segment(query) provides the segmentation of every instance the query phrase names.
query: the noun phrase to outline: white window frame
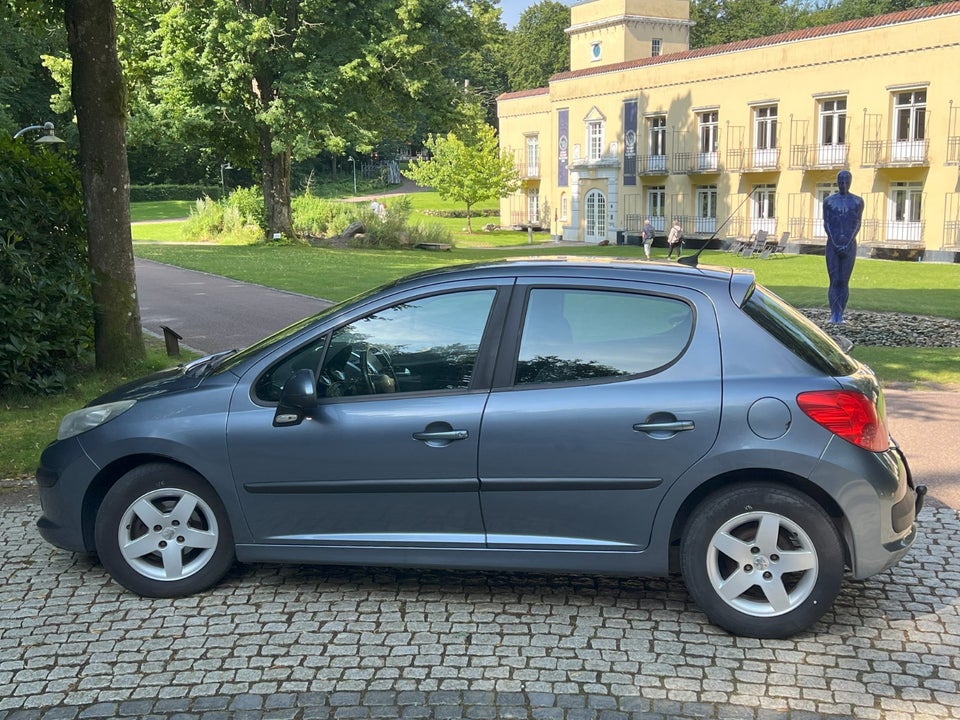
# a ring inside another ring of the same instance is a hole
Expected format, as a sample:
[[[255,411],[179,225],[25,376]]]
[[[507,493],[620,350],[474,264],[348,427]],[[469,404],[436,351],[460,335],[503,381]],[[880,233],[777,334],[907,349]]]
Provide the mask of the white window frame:
[[[762,184],[754,186],[751,196],[752,202],[751,232],[765,231],[772,236],[776,231],[776,184]]]
[[[655,115],[647,118],[648,138],[648,148],[647,165],[644,169],[651,172],[663,172],[666,168],[666,115]]]
[[[527,189],[527,222],[531,224],[538,224],[541,222],[540,213],[540,202],[539,189],[535,187]]]
[[[923,183],[919,182],[896,182],[890,184],[888,199],[888,216],[886,240],[891,241],[919,242],[922,238]]]
[[[818,238],[826,238],[826,233],[823,221],[823,201],[830,195],[838,192],[838,187],[835,181],[830,183],[818,183],[815,188],[814,226],[813,231],[813,237]]]
[[[666,186],[648,186],[646,194],[646,213],[645,217],[650,219],[655,230],[662,232],[665,226]]]
[[[911,161],[921,161],[926,155],[926,117],[927,95],[926,89],[898,90],[894,95],[893,127],[892,132],[894,140],[891,159],[896,162]]]
[[[698,142],[697,169],[718,169],[719,127],[719,115],[718,110],[709,110],[698,113]]]
[[[754,150],[753,167],[775,167],[777,163],[777,122],[778,108],[776,104],[754,107]]]
[[[845,165],[847,158],[846,130],[847,110],[847,97],[833,97],[821,99],[819,105],[818,142],[818,164],[835,165]]]
[[[716,185],[705,185],[696,187],[696,199],[695,232],[707,234],[711,234],[716,231],[717,221],[717,216],[718,190]]]
[[[539,177],[539,139],[538,135],[528,135],[525,140],[526,150],[526,175],[528,178],[533,177]]]
[[[603,156],[604,140],[604,122],[601,120],[588,120],[586,129],[587,133],[588,161],[597,161],[601,160]]]

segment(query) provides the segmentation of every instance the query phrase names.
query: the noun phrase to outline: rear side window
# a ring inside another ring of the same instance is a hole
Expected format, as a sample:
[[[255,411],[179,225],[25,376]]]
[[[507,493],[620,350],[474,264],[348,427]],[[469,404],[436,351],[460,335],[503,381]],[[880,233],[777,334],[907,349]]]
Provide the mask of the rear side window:
[[[623,292],[578,289],[543,288],[530,290],[521,339],[515,381],[519,384],[571,382],[651,373],[673,362],[679,357],[690,340],[694,319],[693,309],[684,301],[672,298]]]
[[[745,313],[800,358],[827,375],[834,376],[845,376],[854,373],[858,367],[854,361],[844,353],[837,343],[805,316],[777,296],[761,286],[757,286],[742,308]]]

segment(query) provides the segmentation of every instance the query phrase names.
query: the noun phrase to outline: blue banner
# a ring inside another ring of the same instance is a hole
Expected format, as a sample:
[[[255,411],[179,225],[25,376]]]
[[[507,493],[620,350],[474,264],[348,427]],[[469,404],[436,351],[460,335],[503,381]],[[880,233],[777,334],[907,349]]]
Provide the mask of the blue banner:
[[[569,113],[568,109],[558,110],[558,162],[557,183],[559,187],[566,187],[568,184],[568,170],[569,128]]]
[[[624,144],[623,167],[623,183],[625,185],[637,185],[637,135],[638,113],[638,102],[634,100],[624,102]]]

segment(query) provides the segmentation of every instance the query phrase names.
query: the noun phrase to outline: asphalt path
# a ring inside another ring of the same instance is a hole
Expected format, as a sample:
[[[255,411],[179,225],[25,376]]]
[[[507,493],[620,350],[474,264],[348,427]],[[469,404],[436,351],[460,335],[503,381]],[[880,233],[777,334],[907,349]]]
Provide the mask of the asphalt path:
[[[179,268],[148,260],[136,258],[136,274],[142,325],[147,332],[162,336],[164,325],[182,337],[181,346],[206,353],[245,347],[302,318],[314,314],[331,305],[330,301],[295,293],[277,290],[206,273]]]
[[[146,331],[162,336],[162,326],[167,326],[183,337],[183,346],[209,353],[244,347],[302,318],[315,313],[330,305],[328,301],[137,258],[136,269],[142,324]],[[929,487],[928,503],[960,510],[960,392],[957,388],[923,389],[894,385],[886,390],[889,429],[906,453],[916,481]]]

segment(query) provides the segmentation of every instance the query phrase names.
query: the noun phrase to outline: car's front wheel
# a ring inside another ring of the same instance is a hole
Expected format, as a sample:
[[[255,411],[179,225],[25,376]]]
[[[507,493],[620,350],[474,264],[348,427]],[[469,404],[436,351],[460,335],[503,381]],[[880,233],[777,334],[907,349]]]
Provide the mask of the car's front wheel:
[[[787,637],[810,627],[830,608],[839,592],[843,575],[843,556],[841,540],[836,527],[821,507],[804,494],[774,484],[750,483],[719,491],[706,498],[695,510],[684,532],[681,548],[682,573],[689,592],[712,622],[737,635],[765,638]]]
[[[158,463],[137,467],[126,474],[106,493],[97,515],[95,527],[95,542],[100,561],[117,582],[139,595],[150,597],[181,597],[206,589],[221,579],[234,562],[234,543],[225,508],[216,493],[202,477],[182,467]]]

